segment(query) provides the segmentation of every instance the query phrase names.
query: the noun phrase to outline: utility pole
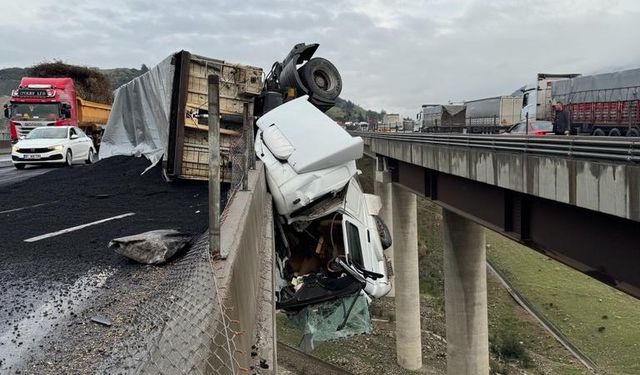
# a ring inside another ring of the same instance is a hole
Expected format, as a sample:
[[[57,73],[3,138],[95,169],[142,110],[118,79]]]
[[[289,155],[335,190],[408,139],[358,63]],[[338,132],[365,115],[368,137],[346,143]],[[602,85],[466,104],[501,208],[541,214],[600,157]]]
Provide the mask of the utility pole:
[[[219,104],[219,77],[215,75],[208,75],[208,140],[209,162],[209,245],[211,254],[220,253],[220,127]]]

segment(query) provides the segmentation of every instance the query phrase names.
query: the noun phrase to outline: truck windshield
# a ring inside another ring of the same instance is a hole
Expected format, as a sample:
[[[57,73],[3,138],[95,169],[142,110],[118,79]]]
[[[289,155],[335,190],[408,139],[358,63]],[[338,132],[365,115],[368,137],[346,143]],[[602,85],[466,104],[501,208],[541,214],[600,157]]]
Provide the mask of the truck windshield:
[[[67,127],[41,127],[33,130],[26,136],[26,139],[67,139]]]
[[[59,118],[59,103],[13,103],[11,106],[11,118],[15,120],[55,120]]]

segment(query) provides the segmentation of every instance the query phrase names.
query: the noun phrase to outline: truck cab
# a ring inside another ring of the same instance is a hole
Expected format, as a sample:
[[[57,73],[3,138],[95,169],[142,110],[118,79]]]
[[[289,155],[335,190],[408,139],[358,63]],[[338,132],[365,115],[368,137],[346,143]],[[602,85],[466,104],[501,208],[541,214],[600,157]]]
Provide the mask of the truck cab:
[[[25,136],[33,129],[42,126],[68,126],[77,125],[77,115],[75,107],[76,95],[72,79],[68,78],[42,78],[24,77],[21,81],[19,87],[12,91],[9,103],[5,105],[4,115],[9,119],[9,127],[11,140],[15,142],[21,137]]]
[[[523,96],[521,115],[521,121],[532,120],[536,120],[549,121],[553,120],[553,112],[551,107],[552,101],[552,82],[576,77],[581,74],[560,74],[538,73],[536,82],[525,86],[521,91]]]

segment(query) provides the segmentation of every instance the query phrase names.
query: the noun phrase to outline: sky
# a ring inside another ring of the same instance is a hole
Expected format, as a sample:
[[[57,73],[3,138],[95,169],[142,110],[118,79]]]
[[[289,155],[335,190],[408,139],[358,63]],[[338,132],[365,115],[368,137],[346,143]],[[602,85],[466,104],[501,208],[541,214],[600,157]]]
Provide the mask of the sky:
[[[269,69],[274,61],[283,59],[294,44],[301,42],[321,44],[315,55],[330,59],[344,78],[342,96],[369,109],[400,113],[405,116],[415,116],[421,104],[444,103],[509,94],[525,84],[534,82],[538,72],[591,74],[640,67],[640,0],[504,0],[426,0],[420,1],[340,0],[328,1],[258,0],[228,1],[206,0],[30,0],[26,2],[0,0],[0,67],[27,66],[58,58],[68,63],[106,68],[152,66],[173,52],[183,49],[205,56]]]

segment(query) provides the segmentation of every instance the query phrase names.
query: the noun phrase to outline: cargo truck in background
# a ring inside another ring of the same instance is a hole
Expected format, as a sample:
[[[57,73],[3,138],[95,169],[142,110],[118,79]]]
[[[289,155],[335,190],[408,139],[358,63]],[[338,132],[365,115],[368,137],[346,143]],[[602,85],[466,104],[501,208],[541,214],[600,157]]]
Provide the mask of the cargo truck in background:
[[[553,121],[554,115],[553,104],[562,103],[563,109],[569,113],[571,134],[601,136],[629,136],[636,137],[640,136],[640,68],[616,72],[585,76],[576,74],[560,75],[538,74],[538,81],[534,90],[525,89],[522,116],[523,121],[527,114],[529,119]]]
[[[499,133],[507,129],[519,121],[522,108],[522,96],[500,96],[468,101],[462,104],[440,105],[436,104],[424,105],[417,117],[422,125],[422,131],[436,133],[440,132],[447,133],[453,132],[457,133],[492,134]]]
[[[92,102],[81,98],[77,96],[73,80],[69,78],[46,78],[24,77],[21,81],[19,87],[12,91],[9,102],[4,107],[4,116],[9,119],[9,131],[12,142],[24,137],[34,128],[42,126],[76,126],[82,129],[93,140],[95,147],[99,147],[104,127],[107,122],[111,108],[110,104]]]

